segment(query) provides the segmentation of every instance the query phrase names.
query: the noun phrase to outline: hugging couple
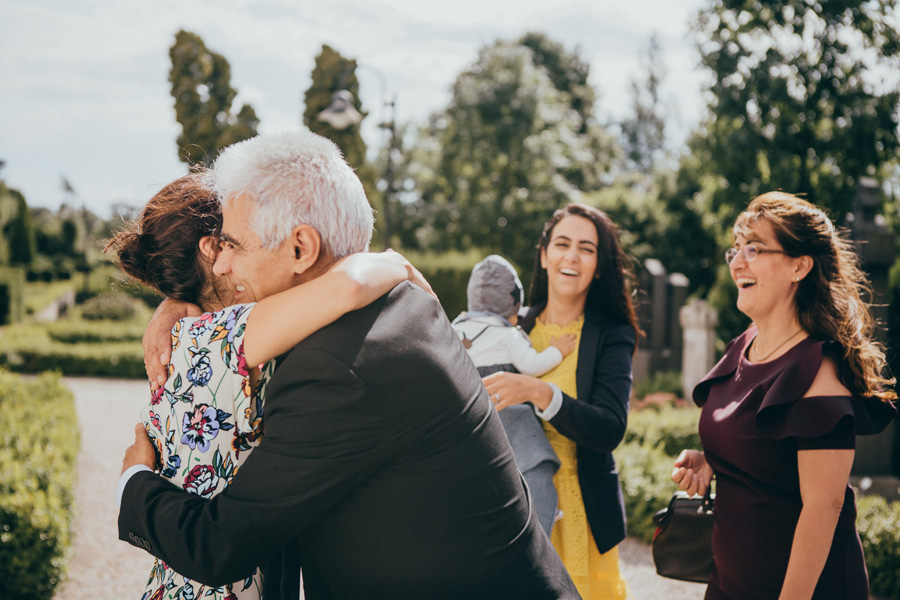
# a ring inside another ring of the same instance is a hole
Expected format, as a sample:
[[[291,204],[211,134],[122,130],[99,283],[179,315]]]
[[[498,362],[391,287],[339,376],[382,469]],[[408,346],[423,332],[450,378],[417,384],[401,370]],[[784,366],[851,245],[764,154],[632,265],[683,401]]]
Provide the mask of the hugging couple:
[[[386,598],[579,598],[578,593],[537,519],[502,426],[476,370],[424,278],[397,253],[367,253],[374,219],[361,183],[332,142],[306,131],[253,138],[224,149],[209,172],[195,172],[168,185],[151,200],[134,224],[111,241],[123,270],[167,296],[149,325],[144,344],[152,394],[124,460],[119,489],[119,537],[157,557],[143,598],[254,598],[277,599]]]

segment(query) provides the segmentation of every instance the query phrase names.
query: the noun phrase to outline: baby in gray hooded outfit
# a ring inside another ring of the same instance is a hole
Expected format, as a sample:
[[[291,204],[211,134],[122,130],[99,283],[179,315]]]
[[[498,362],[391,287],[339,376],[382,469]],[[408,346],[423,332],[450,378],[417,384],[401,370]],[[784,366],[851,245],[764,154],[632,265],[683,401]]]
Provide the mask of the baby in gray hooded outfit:
[[[453,321],[453,325],[482,377],[501,371],[516,372],[538,377],[554,368],[575,349],[576,336],[569,335],[554,339],[546,350],[538,352],[533,348],[527,334],[515,325],[524,299],[523,287],[513,266],[499,255],[490,255],[474,267],[467,286],[467,311],[461,314]],[[499,414],[514,452],[517,465],[525,478],[531,492],[539,520],[546,533],[550,535],[557,510],[557,498],[552,479],[560,463],[544,433],[532,406],[528,403],[505,407]]]

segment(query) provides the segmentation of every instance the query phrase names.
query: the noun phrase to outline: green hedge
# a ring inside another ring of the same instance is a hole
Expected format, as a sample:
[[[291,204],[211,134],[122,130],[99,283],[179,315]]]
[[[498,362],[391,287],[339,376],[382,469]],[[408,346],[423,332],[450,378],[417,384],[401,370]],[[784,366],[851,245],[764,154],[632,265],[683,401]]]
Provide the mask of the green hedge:
[[[142,317],[131,321],[111,323],[77,319],[66,319],[44,325],[43,327],[50,339],[67,344],[86,343],[141,342],[145,330],[147,319]]]
[[[48,374],[29,381],[0,370],[0,471],[0,598],[7,600],[49,600],[61,579],[69,553],[73,519],[73,496],[75,464],[79,443],[79,433],[72,394],[59,380],[58,375]]]
[[[144,312],[144,304],[138,299],[124,293],[106,293],[87,299],[82,305],[80,310],[82,319],[94,321],[127,321],[135,319]]]
[[[645,444],[654,447],[658,447],[661,451],[670,456],[675,457],[684,449],[701,449],[698,427],[700,412],[700,408],[678,408],[670,406],[652,407],[630,413],[627,430],[623,442],[628,443]]]
[[[466,253],[452,252],[438,254],[409,252],[403,251],[404,256],[420,271],[435,291],[447,316],[451,320],[467,309],[466,289],[471,271],[475,264],[484,258],[483,253],[476,251],[471,251]]]
[[[24,291],[25,313],[31,315],[39,312],[61,297],[75,289],[75,284],[70,281],[62,281],[48,282],[38,281],[36,282],[30,282],[25,285]]]
[[[628,534],[649,544],[652,540],[655,529],[652,518],[655,513],[668,505],[669,500],[676,489],[670,478],[673,464],[675,459],[655,447],[635,442],[624,442],[614,452],[617,467],[624,495]]]
[[[0,342],[0,365],[12,371],[30,373],[57,370],[68,376],[107,376],[129,378],[141,378],[145,377],[140,339],[146,319],[139,322],[87,322],[76,320],[66,320],[48,324],[36,323],[9,327],[5,329]]]
[[[402,250],[404,255],[426,278],[438,296],[448,318],[452,320],[467,308],[466,289],[472,268],[490,253],[475,249],[467,252],[421,253]],[[516,265],[517,270],[524,287],[527,302],[531,276],[531,264],[526,269]]]
[[[25,317],[25,269],[14,267],[0,267],[0,325],[19,322]]]
[[[657,511],[666,507],[677,488],[670,478],[674,462],[682,449],[701,449],[697,425],[700,410],[695,408],[651,407],[630,414],[628,429],[624,440],[614,453],[622,485],[628,522],[628,534],[647,543],[651,543],[655,527],[651,518]],[[864,549],[872,593],[876,597],[888,599],[900,599],[900,501],[889,503],[879,496],[860,496],[858,500],[858,526]]]
[[[880,496],[863,496],[858,498],[857,505],[858,512],[857,523],[865,554],[872,595],[880,598],[900,599],[900,501],[888,502]]]

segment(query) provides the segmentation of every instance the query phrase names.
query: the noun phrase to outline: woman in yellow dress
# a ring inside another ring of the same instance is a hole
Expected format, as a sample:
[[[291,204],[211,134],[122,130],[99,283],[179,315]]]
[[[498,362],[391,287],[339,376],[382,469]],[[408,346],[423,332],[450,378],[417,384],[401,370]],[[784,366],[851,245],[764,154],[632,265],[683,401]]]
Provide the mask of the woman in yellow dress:
[[[631,296],[631,270],[617,237],[617,228],[603,211],[575,202],[557,210],[544,227],[538,249],[530,295],[531,304],[519,321],[538,351],[547,348],[551,339],[571,332],[579,336],[577,350],[565,357],[562,363],[539,379],[515,373],[499,373],[485,378],[485,384],[497,409],[529,401],[541,419],[546,433],[562,464],[554,479],[559,499],[558,519],[553,526],[551,539],[582,596],[586,599],[624,599],[630,594],[619,572],[617,545],[626,536],[624,502],[612,453],[625,434],[632,380],[632,360],[639,331]]]

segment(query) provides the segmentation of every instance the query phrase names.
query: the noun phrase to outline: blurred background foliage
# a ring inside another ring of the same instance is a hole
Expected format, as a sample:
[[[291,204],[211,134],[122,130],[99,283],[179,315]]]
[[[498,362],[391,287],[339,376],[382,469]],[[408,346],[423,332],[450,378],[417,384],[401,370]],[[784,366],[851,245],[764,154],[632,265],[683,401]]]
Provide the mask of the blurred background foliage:
[[[430,280],[451,320],[465,308],[465,290],[471,267],[487,254],[500,253],[516,265],[527,291],[542,223],[560,206],[575,200],[601,208],[612,216],[637,273],[647,259],[658,258],[669,272],[687,276],[690,296],[706,299],[718,310],[717,337],[726,342],[749,324],[735,308],[736,291],[723,259],[734,217],[757,194],[778,189],[801,194],[826,209],[839,227],[849,226],[853,200],[862,177],[877,182],[877,222],[892,229],[894,251],[900,230],[900,147],[897,84],[886,84],[900,67],[900,40],[893,1],[706,0],[692,22],[699,63],[706,74],[704,115],[683,144],[670,139],[671,114],[660,92],[666,79],[665,48],[649,34],[639,70],[632,75],[629,113],[620,119],[605,119],[601,92],[579,51],[536,31],[487,43],[454,80],[445,105],[422,123],[398,123],[382,76],[382,106],[366,107],[360,102],[358,71],[369,67],[325,44],[315,59],[311,82],[298,109],[298,124],[332,139],[359,174],[377,215],[373,248],[390,247],[403,252]],[[0,162],[0,366],[19,371],[61,370],[66,375],[144,377],[140,336],[159,295],[121,276],[103,253],[104,242],[142,207],[119,205],[108,219],[92,213],[68,180],[61,178],[62,205],[56,211],[29,205],[23,194],[5,184]],[[256,135],[260,122],[249,103],[236,110],[229,63],[193,32],[177,31],[169,51],[173,117],[181,128],[172,148],[187,166],[208,166],[223,147]],[[627,499],[631,535],[647,540],[653,534],[652,516],[673,492],[669,476],[673,456],[681,447],[696,446],[696,411],[666,406],[685,394],[678,373],[661,372],[636,384],[634,405],[648,407],[630,417],[628,437],[615,453]],[[45,498],[66,498],[65,494],[45,495],[17,460],[0,461],[0,471],[30,490],[24,510],[7,508],[13,496],[0,490],[0,513],[8,527],[22,532],[14,556],[43,556],[34,578],[20,581],[38,597],[51,597],[68,544],[68,501],[51,506]],[[861,527],[874,593],[899,598],[897,516],[900,505],[863,497],[860,506]],[[889,278],[886,345],[893,360],[900,345],[900,261],[895,262]],[[44,397],[63,398],[53,377],[39,381],[41,402],[0,402],[0,411],[44,406]],[[68,452],[51,484],[68,486],[77,439],[59,443]],[[374,117],[384,134],[381,146],[368,148],[360,133],[363,122]],[[337,93],[355,118],[344,124],[322,118],[334,106]],[[11,387],[20,383],[0,371],[0,394],[31,396]],[[33,540],[51,540],[46,548]]]
[[[719,311],[718,336],[727,341],[748,324],[734,306],[734,290],[722,259],[735,215],[756,195],[774,188],[799,193],[827,209],[837,224],[845,227],[859,178],[872,177],[879,183],[880,218],[897,233],[900,183],[899,90],[886,84],[884,74],[897,71],[900,42],[891,3],[885,1],[812,3],[805,0],[752,1],[708,0],[696,14],[692,25],[700,64],[707,74],[705,115],[681,146],[668,137],[673,117],[660,93],[666,79],[665,50],[654,35],[648,35],[638,71],[632,77],[629,114],[617,120],[604,118],[602,94],[579,50],[536,31],[486,44],[451,84],[446,106],[422,123],[397,123],[388,89],[381,89],[383,106],[365,107],[359,99],[358,71],[372,68],[326,44],[315,58],[311,82],[298,109],[298,123],[334,140],[360,175],[377,214],[374,247],[391,247],[409,254],[435,282],[451,319],[464,307],[464,287],[470,266],[485,254],[498,253],[513,261],[528,286],[541,225],[554,210],[573,200],[605,209],[619,225],[622,240],[638,271],[647,258],[660,258],[668,272],[686,275],[691,296],[708,299]],[[104,240],[140,207],[120,206],[107,221],[85,209],[83,200],[65,178],[60,182],[65,202],[57,211],[29,206],[21,193],[6,186],[0,169],[0,271],[0,282],[17,279],[2,273],[20,269],[27,283],[69,281],[82,301],[90,294],[89,274],[109,262],[100,251]],[[229,63],[192,31],[177,31],[170,49],[173,114],[181,129],[174,147],[187,165],[208,165],[222,147],[257,134],[259,121],[249,103],[237,110]],[[358,119],[340,127],[322,118],[342,91]],[[385,134],[381,147],[367,147],[360,132],[364,121],[375,118]],[[0,318],[9,322],[13,303],[0,292]],[[129,290],[152,302],[156,296],[134,285]]]

